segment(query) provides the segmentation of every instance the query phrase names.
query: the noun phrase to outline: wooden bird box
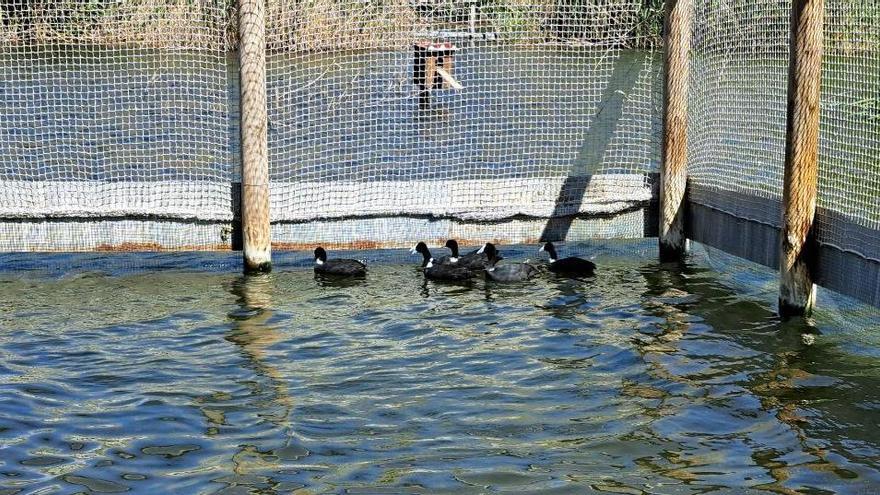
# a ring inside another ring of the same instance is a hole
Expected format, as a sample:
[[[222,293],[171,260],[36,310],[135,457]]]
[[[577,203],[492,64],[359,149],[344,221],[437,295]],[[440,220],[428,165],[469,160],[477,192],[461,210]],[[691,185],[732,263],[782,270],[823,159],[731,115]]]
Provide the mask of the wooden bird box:
[[[437,42],[424,41],[414,44],[413,81],[423,92],[441,88],[446,89],[462,89],[463,87],[454,77],[454,53],[459,50],[452,42]]]

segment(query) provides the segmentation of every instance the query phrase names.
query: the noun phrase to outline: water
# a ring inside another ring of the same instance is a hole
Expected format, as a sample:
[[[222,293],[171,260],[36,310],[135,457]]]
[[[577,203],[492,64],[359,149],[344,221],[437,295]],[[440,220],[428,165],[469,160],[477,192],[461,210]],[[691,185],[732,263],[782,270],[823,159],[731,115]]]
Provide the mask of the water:
[[[278,255],[275,274],[244,278],[227,269],[233,254],[192,255],[176,269],[103,270],[95,255],[43,257],[26,267],[20,255],[2,255],[9,268],[0,276],[0,493],[132,492],[137,493],[381,493],[759,493],[872,493],[880,484],[880,343],[876,329],[844,330],[820,315],[814,325],[778,322],[760,289],[735,292],[725,276],[696,263],[681,270],[655,264],[651,250],[586,246],[597,253],[600,273],[590,281],[540,279],[531,284],[498,286],[480,281],[464,286],[425,282],[414,266],[386,253],[363,253],[374,262],[366,282],[330,283],[314,279],[302,254]],[[506,249],[509,258],[531,257],[531,250]],[[804,332],[814,335],[815,344],[804,344]],[[60,261],[54,268],[26,271]]]
[[[659,57],[651,52],[549,47],[508,48],[487,43],[464,47],[457,57],[456,73],[466,89],[435,92],[428,107],[419,107],[418,88],[412,83],[412,54],[410,50],[269,56],[267,77],[268,131],[272,181],[349,179],[432,180],[451,177],[518,177],[535,175],[655,170],[659,158],[656,138],[660,133],[659,106]],[[0,156],[0,179],[120,182],[201,181],[227,183],[239,180],[240,122],[237,54],[171,52],[101,47],[54,47],[36,51],[0,47]]]

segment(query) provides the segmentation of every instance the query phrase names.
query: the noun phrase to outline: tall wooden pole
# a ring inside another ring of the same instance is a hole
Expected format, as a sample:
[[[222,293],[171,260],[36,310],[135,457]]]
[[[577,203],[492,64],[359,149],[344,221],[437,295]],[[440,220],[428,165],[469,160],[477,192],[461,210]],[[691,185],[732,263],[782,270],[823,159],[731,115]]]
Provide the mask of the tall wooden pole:
[[[660,174],[660,212],[659,251],[662,262],[681,259],[686,253],[686,235],[684,229],[684,213],[687,176],[687,109],[689,65],[694,7],[693,0],[666,0],[665,11],[664,68],[665,72],[662,152]]]
[[[242,234],[245,272],[266,272],[271,270],[271,254],[269,212],[267,122],[267,110],[265,60],[266,45],[265,38],[264,0],[239,0],[238,5],[239,10],[241,114],[242,192]]]
[[[783,201],[783,223],[780,264],[779,314],[785,316],[810,314],[815,303],[815,289],[812,277],[812,262],[815,255],[815,246],[811,235],[815,216],[818,180],[818,158],[821,72],[823,45],[824,0],[792,0],[786,146]]]

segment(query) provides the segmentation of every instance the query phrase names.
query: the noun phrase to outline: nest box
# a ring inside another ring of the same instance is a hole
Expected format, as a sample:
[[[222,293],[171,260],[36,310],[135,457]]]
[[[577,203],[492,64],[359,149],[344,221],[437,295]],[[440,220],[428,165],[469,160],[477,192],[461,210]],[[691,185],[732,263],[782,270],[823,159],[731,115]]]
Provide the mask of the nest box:
[[[454,54],[459,50],[452,42],[436,42],[422,41],[414,45],[413,81],[419,88],[421,92],[428,92],[434,89],[463,89],[461,83],[454,78]]]

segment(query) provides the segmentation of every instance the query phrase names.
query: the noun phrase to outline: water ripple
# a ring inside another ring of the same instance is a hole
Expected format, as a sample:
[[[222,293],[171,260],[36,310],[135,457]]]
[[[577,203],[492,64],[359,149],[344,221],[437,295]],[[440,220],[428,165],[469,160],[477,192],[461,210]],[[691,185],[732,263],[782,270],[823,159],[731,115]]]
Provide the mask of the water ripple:
[[[290,493],[301,489],[311,493],[697,493],[746,491],[868,493],[880,483],[879,362],[869,354],[850,355],[848,342],[819,335],[816,345],[806,346],[799,337],[802,328],[776,321],[767,306],[732,292],[701,267],[670,271],[653,264],[609,258],[593,281],[538,279],[534,285],[499,286],[481,281],[465,286],[426,283],[411,266],[375,264],[367,280],[351,284],[315,279],[308,270],[242,278],[220,273],[157,272],[4,280],[3,306],[12,310],[0,315],[0,493]]]

